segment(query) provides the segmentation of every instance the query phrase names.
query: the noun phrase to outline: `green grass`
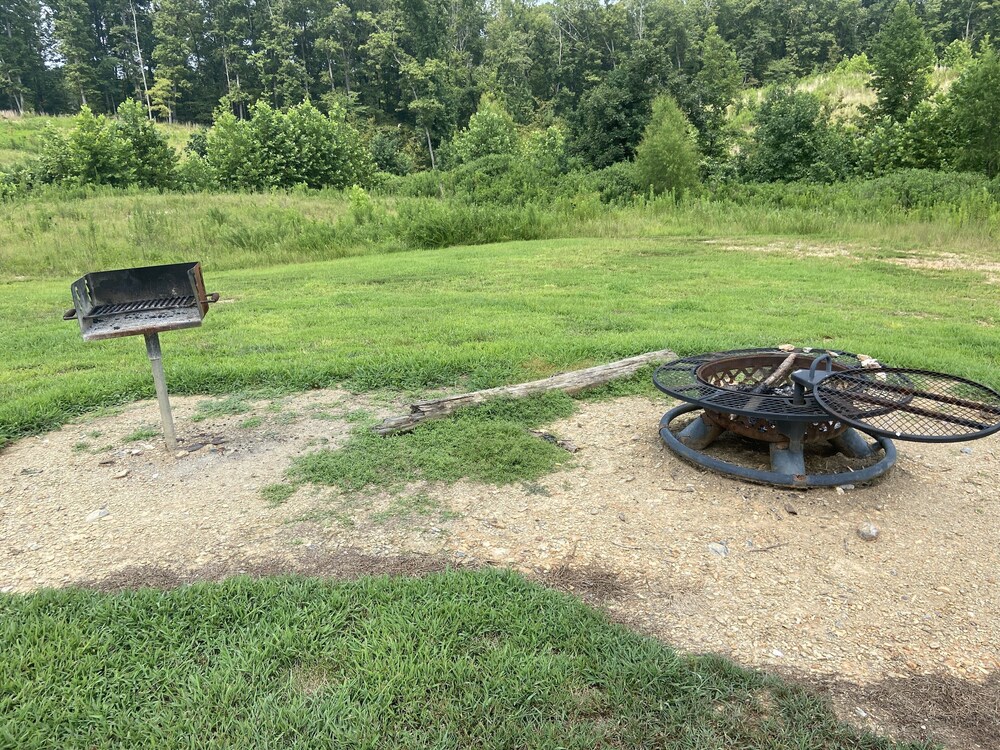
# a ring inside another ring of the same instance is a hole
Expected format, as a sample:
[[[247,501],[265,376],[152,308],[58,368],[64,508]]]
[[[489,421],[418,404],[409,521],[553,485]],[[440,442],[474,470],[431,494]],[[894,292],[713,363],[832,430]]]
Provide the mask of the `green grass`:
[[[691,239],[689,238],[554,240],[348,258],[332,262],[226,272],[205,268],[208,287],[223,294],[223,303],[214,306],[202,328],[162,337],[168,384],[172,394],[228,394],[266,387],[280,393],[345,383],[356,389],[454,387],[472,389],[514,382],[668,346],[681,353],[789,342],[859,351],[893,364],[953,372],[1000,386],[996,364],[1000,285],[986,283],[981,272],[908,269],[862,252],[862,257],[801,257],[779,251],[760,252],[751,241],[706,243]],[[47,430],[87,411],[154,395],[142,341],[132,338],[83,344],[76,323],[61,321],[71,278],[0,282],[0,446],[19,436]]]
[[[150,426],[146,426],[138,429],[124,438],[123,442],[134,442],[152,439],[161,434],[161,430],[155,427]]]
[[[260,493],[262,498],[272,507],[276,507],[282,504],[295,492],[296,488],[294,485],[283,483],[274,483],[262,487]]]
[[[474,748],[490,749],[693,748],[904,748],[837,723],[829,707],[810,693],[711,656],[684,656],[652,640],[630,632],[572,598],[535,586],[508,572],[442,573],[421,579],[379,578],[343,583],[301,578],[237,579],[164,591],[148,590],[106,595],[71,589],[0,598],[0,736],[4,745],[25,750],[56,747],[259,748]]]
[[[250,411],[250,405],[242,394],[232,394],[222,398],[202,401],[197,405],[195,413],[190,419],[196,422],[218,417],[244,414]]]
[[[569,415],[574,411],[574,401],[560,391],[539,397],[519,400],[498,400],[459,412],[450,418],[421,425],[409,433],[380,437],[364,427],[359,428],[344,448],[316,452],[296,459],[288,475],[294,480],[336,486],[345,490],[357,490],[376,486],[393,488],[413,479],[452,482],[465,478],[497,484],[540,478],[569,460],[568,452],[530,434],[529,429]]]

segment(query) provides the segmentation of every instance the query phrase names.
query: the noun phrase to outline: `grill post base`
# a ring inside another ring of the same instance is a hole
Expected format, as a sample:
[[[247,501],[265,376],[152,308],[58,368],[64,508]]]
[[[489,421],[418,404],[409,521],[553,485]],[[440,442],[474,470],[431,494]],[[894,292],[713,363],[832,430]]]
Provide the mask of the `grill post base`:
[[[150,361],[161,417],[164,436],[167,449],[172,453],[177,452],[177,441],[168,394],[165,374],[162,362],[162,353],[157,332],[144,335],[147,350],[147,354]]]

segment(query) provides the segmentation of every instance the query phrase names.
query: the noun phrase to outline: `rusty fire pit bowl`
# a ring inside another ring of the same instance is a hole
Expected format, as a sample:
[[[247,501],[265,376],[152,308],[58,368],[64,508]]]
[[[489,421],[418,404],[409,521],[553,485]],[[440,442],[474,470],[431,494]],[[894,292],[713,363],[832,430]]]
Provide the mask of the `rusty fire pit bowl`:
[[[809,368],[816,355],[803,353],[796,356],[791,367],[785,366],[785,371],[773,382],[761,388],[787,361],[789,354],[782,352],[743,354],[711,360],[698,367],[695,372],[696,378],[706,385],[742,393],[753,393],[757,389],[769,399],[786,396],[791,405],[794,389],[790,376],[791,371]],[[725,430],[751,439],[772,443],[788,443],[789,437],[772,421],[763,417],[704,409],[705,418]],[[813,401],[817,420],[807,424],[803,443],[822,443],[840,435],[849,427],[842,420],[832,419]],[[852,369],[841,363],[833,362],[833,371],[838,372]],[[753,408],[752,398],[747,404],[747,408]],[[813,398],[808,394],[806,400]]]

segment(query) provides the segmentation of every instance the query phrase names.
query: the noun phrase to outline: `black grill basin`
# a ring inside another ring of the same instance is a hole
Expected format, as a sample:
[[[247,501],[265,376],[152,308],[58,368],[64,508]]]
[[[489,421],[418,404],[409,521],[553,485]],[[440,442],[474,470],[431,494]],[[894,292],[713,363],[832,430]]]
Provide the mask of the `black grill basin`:
[[[196,327],[200,326],[210,303],[219,297],[206,295],[200,262],[181,263],[88,273],[70,285],[75,308],[64,315],[66,319],[76,318],[79,322],[83,339],[88,341]]]

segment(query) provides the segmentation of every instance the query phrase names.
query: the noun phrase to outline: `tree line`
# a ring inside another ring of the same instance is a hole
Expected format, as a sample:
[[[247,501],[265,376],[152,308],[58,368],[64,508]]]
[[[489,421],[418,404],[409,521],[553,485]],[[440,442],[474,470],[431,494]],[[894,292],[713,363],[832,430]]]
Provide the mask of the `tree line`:
[[[136,98],[158,119],[208,123],[220,103],[241,118],[258,99],[283,109],[309,98],[319,105],[337,99],[358,113],[414,127],[433,143],[467,121],[484,90],[500,95],[517,122],[574,114],[584,96],[609,78],[638,96],[642,88],[668,88],[687,110],[718,95],[701,74],[715,51],[711,28],[735,56],[743,86],[778,81],[836,65],[841,59],[869,50],[895,5],[895,0],[571,0],[59,0],[0,0],[0,109],[54,113],[75,112],[84,104],[96,112],[113,112],[124,99]],[[913,7],[939,53],[957,39],[974,46],[985,36],[1000,38],[1000,0],[924,0]]]

